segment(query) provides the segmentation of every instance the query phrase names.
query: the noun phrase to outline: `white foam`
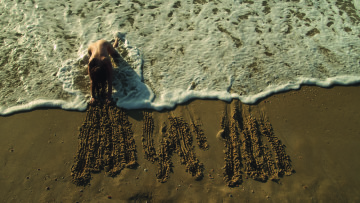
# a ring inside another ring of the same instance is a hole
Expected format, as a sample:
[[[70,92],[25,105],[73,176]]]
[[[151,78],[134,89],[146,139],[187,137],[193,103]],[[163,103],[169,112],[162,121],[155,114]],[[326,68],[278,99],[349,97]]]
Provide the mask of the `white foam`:
[[[13,106],[9,108],[0,107],[0,115],[5,116],[3,115],[8,115],[20,112],[30,111],[37,108],[60,108],[66,110],[72,110],[85,111],[87,107],[87,103],[84,102],[84,98],[76,97],[73,101],[69,102],[62,100],[49,100],[41,99],[35,100],[25,104]]]
[[[291,90],[295,90],[299,89],[302,85],[314,85],[326,88],[331,87],[335,85],[351,85],[355,84],[360,83],[360,78],[357,76],[336,76],[338,77],[326,78],[325,80],[321,80],[313,78],[299,78],[297,82],[290,82],[286,84],[278,86],[270,86],[260,93],[243,97],[242,96],[238,97],[234,97],[240,100],[245,103],[249,104],[253,104],[257,102],[262,99],[274,94],[283,92]]]
[[[120,106],[130,109],[139,109],[143,108],[159,110],[170,109],[174,108],[176,105],[180,104],[196,99],[217,99],[230,102],[233,99],[238,99],[242,102],[248,104],[252,104],[256,103],[260,100],[274,94],[299,89],[303,85],[314,85],[326,88],[336,85],[351,85],[360,83],[360,78],[357,76],[336,76],[338,77],[326,78],[325,80],[321,80],[313,78],[299,78],[297,82],[289,82],[289,83],[277,86],[269,86],[261,92],[253,95],[240,96],[234,93],[230,93],[226,91],[199,91],[187,90],[185,91],[180,89],[164,94],[155,102],[135,102],[134,104],[126,103],[120,104]]]
[[[159,110],[172,108],[178,104],[194,99],[219,99],[227,101],[238,99],[246,103],[253,103],[272,94],[298,88],[302,85],[315,85],[325,87],[336,85],[349,85],[360,82],[360,44],[359,1],[353,0],[354,9],[349,4],[345,9],[337,2],[323,0],[315,1],[285,2],[276,0],[247,3],[243,1],[224,0],[220,3],[216,1],[209,1],[204,4],[197,4],[192,1],[167,1],[163,0],[151,1],[140,0],[135,2],[125,0],[118,4],[114,1],[109,0],[89,2],[85,0],[71,1],[60,0],[55,2],[40,1],[34,6],[31,1],[21,2],[4,2],[0,5],[1,21],[4,32],[0,33],[0,62],[1,66],[0,73],[0,114],[4,115],[24,110],[41,107],[53,107],[76,110],[84,110],[89,99],[89,80],[86,71],[88,45],[99,39],[111,40],[116,35],[120,35],[123,41],[122,47],[127,50],[126,65],[115,68],[114,89],[113,96],[118,106],[129,109],[148,108]]]
[[[353,0],[353,3],[356,9],[359,10],[360,10],[360,1],[358,0]]]

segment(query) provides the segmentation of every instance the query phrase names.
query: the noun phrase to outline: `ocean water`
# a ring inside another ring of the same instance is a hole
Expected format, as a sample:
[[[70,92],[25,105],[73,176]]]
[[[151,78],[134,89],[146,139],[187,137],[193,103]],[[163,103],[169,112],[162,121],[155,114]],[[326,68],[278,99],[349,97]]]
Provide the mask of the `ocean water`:
[[[119,52],[124,60],[115,67],[113,97],[119,107],[130,109],[149,108],[158,110],[171,108],[190,99],[202,98],[226,100],[238,99],[246,103],[253,103],[274,93],[299,88],[303,83],[325,87],[337,84],[347,85],[360,82],[360,0],[290,0],[286,1],[274,0],[263,1],[237,0],[94,0],[59,0],[55,1],[35,0],[0,0],[0,7],[0,102],[0,114],[5,115],[20,111],[30,110],[39,107],[53,107],[82,111],[86,109],[90,97],[89,78],[87,74],[87,46],[99,39],[113,40],[117,35],[121,40]]]

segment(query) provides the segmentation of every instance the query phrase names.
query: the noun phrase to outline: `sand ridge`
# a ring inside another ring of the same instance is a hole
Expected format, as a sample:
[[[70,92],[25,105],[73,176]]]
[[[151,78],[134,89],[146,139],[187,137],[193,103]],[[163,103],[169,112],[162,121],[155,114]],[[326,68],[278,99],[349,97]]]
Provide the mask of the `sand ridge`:
[[[90,106],[87,112],[86,119],[80,128],[79,137],[79,144],[78,151],[75,157],[75,162],[71,170],[71,174],[73,178],[73,182],[78,185],[85,185],[90,182],[91,172],[99,172],[104,169],[110,176],[114,176],[120,173],[125,167],[130,168],[134,168],[136,165],[136,148],[131,128],[131,124],[128,120],[127,114],[122,110],[112,105],[104,104],[96,106]]]
[[[197,180],[203,179],[203,164],[199,161],[194,152],[193,139],[192,132],[194,132],[197,138],[199,147],[205,150],[208,146],[203,132],[200,128],[200,125],[192,124],[192,131],[189,124],[182,118],[168,115],[168,124],[163,124],[161,131],[161,139],[157,155],[154,146],[154,141],[152,137],[154,128],[154,121],[151,113],[144,112],[144,116],[142,142],[144,152],[146,159],[154,163],[156,161],[158,165],[158,171],[156,175],[158,181],[163,183],[167,181],[172,171],[173,164],[171,158],[174,153],[179,154],[181,164],[186,166],[186,172],[190,173]]]
[[[257,118],[245,109],[241,103],[235,102],[230,113],[224,112],[221,122],[222,129],[219,133],[219,137],[223,139],[226,150],[225,154],[224,179],[229,187],[239,186],[243,180],[243,174],[245,179],[252,178],[261,182],[265,182],[269,179],[277,182],[282,175],[290,175],[294,171],[292,167],[290,158],[285,151],[285,147],[278,138],[274,135],[272,127],[268,120],[267,121],[263,113],[260,118]]]
[[[196,123],[192,122],[191,126],[192,128],[193,134],[195,134],[197,142],[198,145],[200,149],[205,150],[209,149],[209,145],[208,145],[206,136],[205,136],[204,132],[201,127],[201,124]]]
[[[153,163],[158,160],[156,153],[156,151],[154,145],[153,133],[154,129],[154,121],[152,117],[152,114],[147,112],[144,112],[143,128],[142,143],[144,153],[147,160],[153,162]]]

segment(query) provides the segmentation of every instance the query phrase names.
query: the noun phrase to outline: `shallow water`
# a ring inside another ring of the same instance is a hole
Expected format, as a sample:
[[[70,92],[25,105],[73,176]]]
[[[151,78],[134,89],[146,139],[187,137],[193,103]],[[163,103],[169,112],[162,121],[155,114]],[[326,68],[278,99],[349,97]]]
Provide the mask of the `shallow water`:
[[[113,40],[116,35],[123,39],[119,49],[124,59],[120,67],[115,67],[114,92],[113,96],[118,106],[132,109],[137,108],[151,108],[156,109],[171,108],[190,99],[201,98],[209,98],[227,100],[237,98],[246,103],[252,103],[273,93],[290,89],[296,89],[302,84],[313,84],[326,87],[335,84],[352,84],[360,81],[360,6],[357,1],[329,0],[312,1],[308,0],[280,1],[189,0],[185,1],[143,0],[93,1],[89,2],[84,0],[72,1],[61,0],[53,2],[30,0],[32,1],[3,1],[0,5],[0,26],[4,29],[0,34],[0,97],[0,111],[2,115],[43,106],[80,110],[86,109],[89,98],[89,81],[86,68],[87,60],[86,51],[89,44],[99,39]]]

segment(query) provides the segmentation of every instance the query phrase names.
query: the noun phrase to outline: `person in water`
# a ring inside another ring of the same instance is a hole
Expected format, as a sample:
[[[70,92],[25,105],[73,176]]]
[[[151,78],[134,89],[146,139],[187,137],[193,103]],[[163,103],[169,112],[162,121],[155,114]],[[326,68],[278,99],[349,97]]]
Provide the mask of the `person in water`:
[[[107,86],[107,97],[106,102],[110,103],[112,95],[112,85],[113,69],[109,55],[115,60],[116,58],[120,56],[115,49],[118,45],[118,39],[117,37],[113,45],[105,40],[99,40],[89,45],[88,49],[88,53],[90,57],[88,65],[88,73],[90,77],[91,87],[90,86],[91,92],[91,96],[90,105],[94,104],[96,100],[96,91],[98,98],[100,95],[100,90],[101,88],[104,92]]]

